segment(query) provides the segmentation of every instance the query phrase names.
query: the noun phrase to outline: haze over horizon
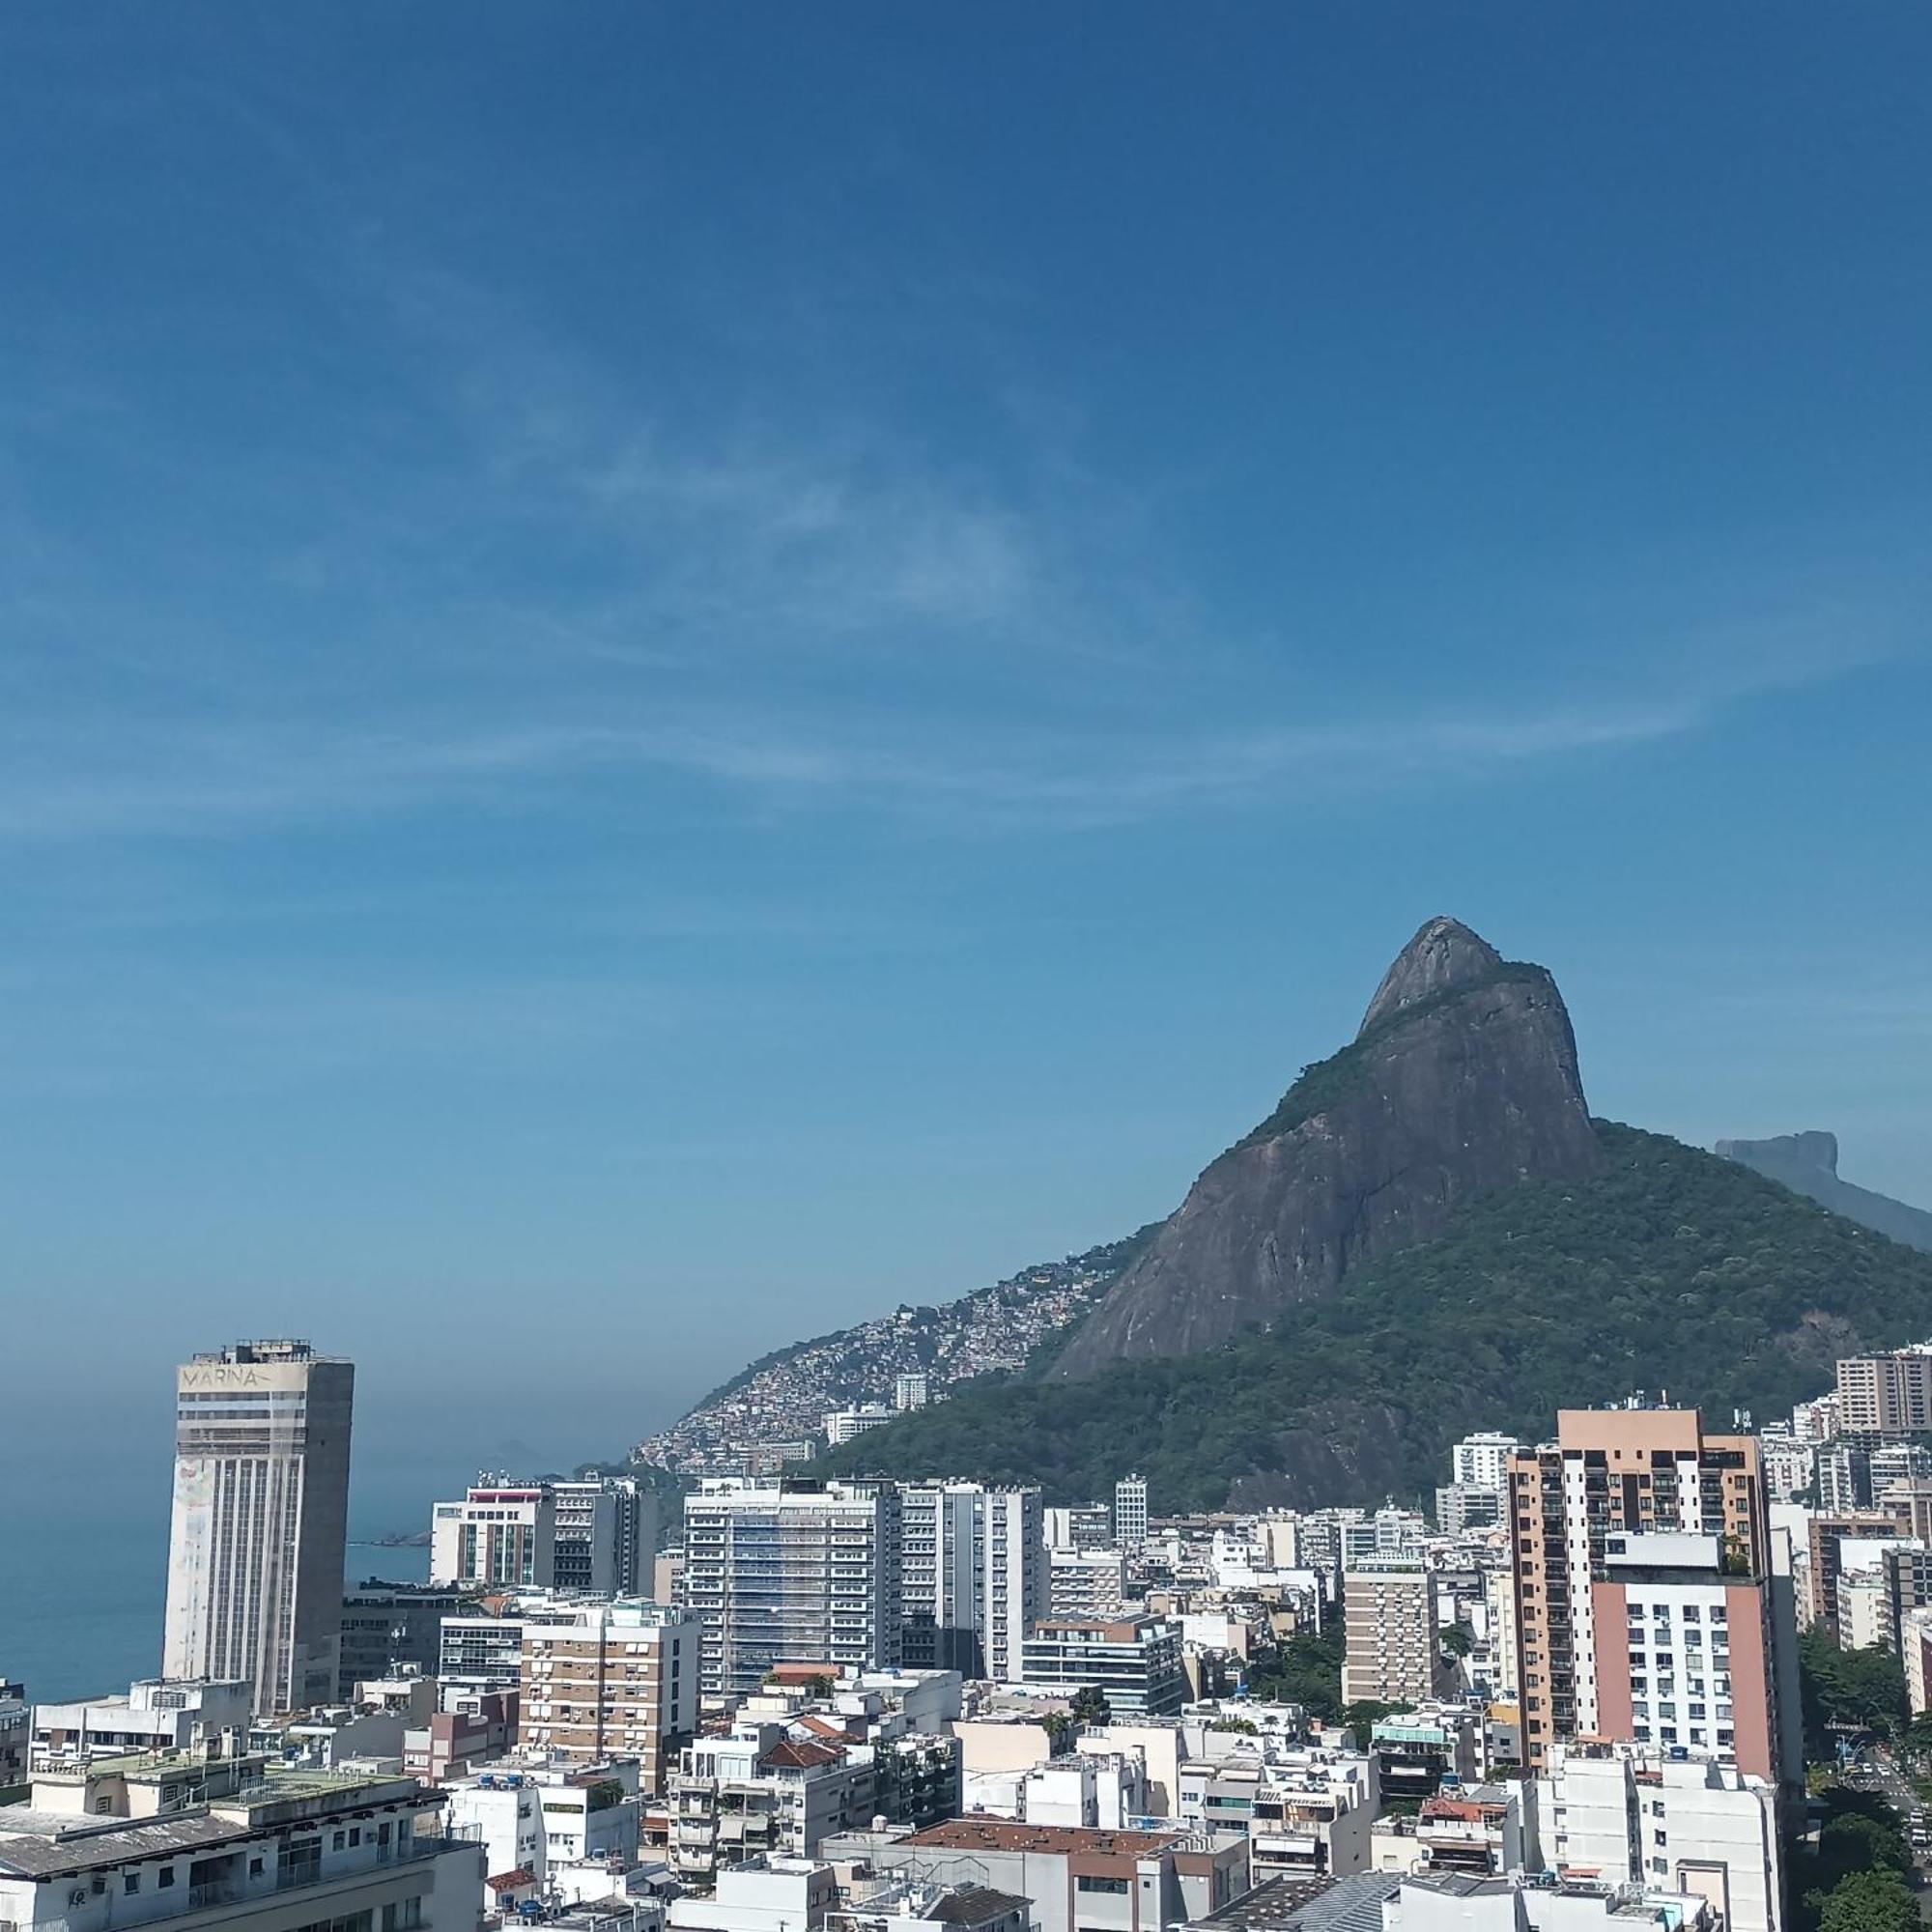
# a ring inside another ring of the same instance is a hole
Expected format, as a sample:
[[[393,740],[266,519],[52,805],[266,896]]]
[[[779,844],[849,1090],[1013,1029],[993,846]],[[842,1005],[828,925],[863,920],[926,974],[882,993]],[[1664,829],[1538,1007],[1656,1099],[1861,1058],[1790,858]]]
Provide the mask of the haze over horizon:
[[[1932,1207],[1932,908],[1926,903],[1928,375],[1924,11],[1761,8],[1492,9],[819,11],[231,9],[22,12],[0,21],[9,299],[0,311],[0,878],[14,915],[0,977],[0,1210],[24,1435],[51,1467],[81,1406],[92,1457],[164,1459],[173,1362],[242,1334],[295,1332],[358,1361],[358,1462],[614,1455],[753,1355],[905,1301],[942,1300],[1169,1212],[1198,1169],[1352,1032],[1380,972],[1422,919],[1442,911],[1554,973],[1574,1015],[1592,1111],[1698,1143],[1830,1128],[1848,1181]]]

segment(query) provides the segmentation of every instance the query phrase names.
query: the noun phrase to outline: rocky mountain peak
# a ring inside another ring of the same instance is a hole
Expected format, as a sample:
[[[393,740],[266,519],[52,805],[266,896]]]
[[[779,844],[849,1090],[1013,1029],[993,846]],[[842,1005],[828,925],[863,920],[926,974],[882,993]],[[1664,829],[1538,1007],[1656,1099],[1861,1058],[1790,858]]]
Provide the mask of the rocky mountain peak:
[[[1447,990],[1487,980],[1505,965],[1500,953],[1466,925],[1452,918],[1439,916],[1426,922],[1392,962],[1369,1006],[1357,1037],[1365,1035],[1403,1010]]]
[[[1766,1170],[1779,1164],[1815,1169],[1833,1177],[1837,1176],[1839,1150],[1834,1133],[1822,1130],[1808,1130],[1759,1141],[1738,1139],[1718,1141],[1716,1149],[1718,1155]]]
[[[1269,1117],[1202,1172],[1183,1203],[1089,1317],[1059,1360],[1062,1376],[1091,1376],[1118,1359],[1195,1352],[1293,1319],[1297,1306],[1326,1297],[1356,1264],[1440,1235],[1460,1207],[1530,1179],[1583,1179],[1601,1173],[1606,1161],[1585,1107],[1570,1019],[1552,978],[1541,966],[1510,962],[1463,923],[1440,917],[1424,924],[1383,978],[1354,1043],[1304,1069]]]

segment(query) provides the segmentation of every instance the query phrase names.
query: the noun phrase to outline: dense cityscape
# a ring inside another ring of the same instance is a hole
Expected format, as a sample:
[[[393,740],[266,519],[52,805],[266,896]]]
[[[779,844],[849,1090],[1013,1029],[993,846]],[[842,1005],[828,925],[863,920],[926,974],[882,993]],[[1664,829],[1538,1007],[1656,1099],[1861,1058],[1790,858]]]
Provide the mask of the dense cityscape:
[[[292,1340],[238,1342],[180,1368],[167,1608],[156,1677],[57,1704],[7,1684],[0,1730],[0,1908],[14,1928],[491,1925],[534,1921],[582,1932],[971,1926],[984,1932],[1080,1932],[1095,1926],[1625,1928],[1638,1920],[1694,1932],[1784,1932],[1800,1910],[1861,1925],[1932,1838],[1915,1798],[1893,1861],[1877,1792],[1919,1776],[1932,1713],[1932,1347],[1841,1359],[1833,1388],[1762,1427],[1634,1395],[1617,1407],[1565,1409],[1548,1442],[1483,1431],[1456,1443],[1430,1503],[1170,1514],[1138,1472],[1079,1502],[967,1480],[815,1480],[794,1468],[486,1481],[432,1509],[428,1583],[344,1585],[344,1526],[354,1417],[354,1366]],[[1806,1835],[1807,1770],[1830,1775],[1823,1833]]]
[[[0,12],[0,1932],[1932,1932],[1932,3],[1174,0],[57,0]]]

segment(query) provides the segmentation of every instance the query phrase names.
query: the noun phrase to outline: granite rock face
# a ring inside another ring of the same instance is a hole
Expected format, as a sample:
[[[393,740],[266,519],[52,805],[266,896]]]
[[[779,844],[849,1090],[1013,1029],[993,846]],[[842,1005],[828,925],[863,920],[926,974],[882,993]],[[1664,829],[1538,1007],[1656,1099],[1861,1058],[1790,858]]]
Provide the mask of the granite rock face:
[[[1388,969],[1351,1046],[1305,1070],[1268,1121],[1208,1166],[1143,1256],[1108,1293],[1064,1350],[1056,1372],[1081,1378],[1121,1360],[1207,1350],[1246,1330],[1286,1326],[1297,1306],[1328,1294],[1354,1264],[1437,1236],[1461,1203],[1532,1179],[1588,1179],[1606,1165],[1584,1103],[1571,1021],[1552,979],[1544,967],[1509,962],[1463,923],[1440,917],[1426,923]]]
[[[1714,1151],[1815,1201],[1834,1212],[1903,1244],[1932,1252],[1932,1212],[1843,1180],[1837,1174],[1838,1145],[1833,1133],[1813,1130],[1761,1140],[1724,1139],[1717,1142]]]

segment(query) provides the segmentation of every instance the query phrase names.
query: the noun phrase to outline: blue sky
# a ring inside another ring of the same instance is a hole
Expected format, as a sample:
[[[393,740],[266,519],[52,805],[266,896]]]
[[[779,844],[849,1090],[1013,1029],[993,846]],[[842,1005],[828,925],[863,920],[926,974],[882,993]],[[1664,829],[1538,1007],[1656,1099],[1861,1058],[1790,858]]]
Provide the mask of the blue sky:
[[[1168,1210],[1199,1166],[1351,1030],[1385,961],[1424,916],[1447,910],[1559,974],[1598,1110],[1692,1138],[1835,1127],[1848,1178],[1932,1203],[1927,769],[1927,72],[1932,18],[1921,7],[319,6],[15,9],[0,26],[0,1213],[15,1357],[45,1363],[29,1413],[67,1414],[82,1364],[99,1412],[146,1441],[177,1352],[239,1332],[305,1331],[363,1363],[363,1442],[614,1452],[751,1353],[907,1298],[937,1299]]]

